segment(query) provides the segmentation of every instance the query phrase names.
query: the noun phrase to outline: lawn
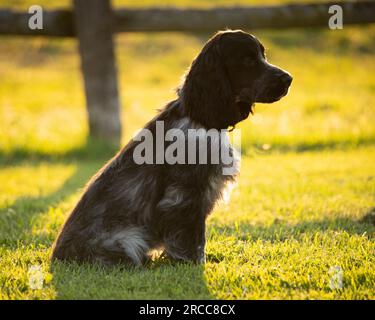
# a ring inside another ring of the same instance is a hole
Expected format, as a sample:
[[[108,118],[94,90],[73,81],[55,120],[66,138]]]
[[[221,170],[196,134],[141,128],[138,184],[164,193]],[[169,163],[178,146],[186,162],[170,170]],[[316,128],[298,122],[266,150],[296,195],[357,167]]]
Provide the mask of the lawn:
[[[208,221],[207,263],[202,267],[186,264],[172,265],[160,260],[146,268],[123,269],[119,268],[105,269],[99,266],[50,263],[51,246],[64,220],[78,199],[87,180],[114,154],[114,150],[97,142],[87,140],[83,91],[75,40],[59,39],[0,37],[0,299],[75,299],[79,298],[164,299],[375,299],[375,71],[375,26],[350,27],[344,25],[344,30],[332,31],[326,29],[310,30],[260,31],[254,32],[266,46],[269,60],[291,72],[294,80],[289,96],[274,105],[257,105],[255,115],[238,127],[242,130],[242,161],[240,178],[229,203],[219,203]],[[116,37],[116,50],[119,72],[124,130],[123,145],[167,101],[172,98],[182,75],[209,35],[205,34],[158,33],[154,34],[121,34]],[[34,266],[42,269],[44,281],[42,289],[33,289],[29,282],[29,269]],[[25,9],[31,1],[0,1],[0,7],[13,5]],[[209,1],[191,1],[182,1],[181,5],[209,6]],[[69,3],[62,1],[48,1],[48,6]],[[336,275],[342,276],[342,283],[335,285]],[[115,1],[117,6],[131,1]],[[149,0],[144,5],[158,2]]]

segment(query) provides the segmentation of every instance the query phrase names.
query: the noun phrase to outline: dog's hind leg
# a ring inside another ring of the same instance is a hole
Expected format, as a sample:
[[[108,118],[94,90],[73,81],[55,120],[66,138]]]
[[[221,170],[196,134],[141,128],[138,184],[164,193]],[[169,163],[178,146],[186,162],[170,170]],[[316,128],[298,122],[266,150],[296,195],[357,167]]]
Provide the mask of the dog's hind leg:
[[[107,232],[98,244],[99,248],[99,252],[98,259],[101,260],[106,264],[128,263],[140,266],[145,263],[148,259],[147,253],[149,252],[150,248],[147,238],[147,232],[141,227],[131,226],[133,227],[128,227],[111,232]]]

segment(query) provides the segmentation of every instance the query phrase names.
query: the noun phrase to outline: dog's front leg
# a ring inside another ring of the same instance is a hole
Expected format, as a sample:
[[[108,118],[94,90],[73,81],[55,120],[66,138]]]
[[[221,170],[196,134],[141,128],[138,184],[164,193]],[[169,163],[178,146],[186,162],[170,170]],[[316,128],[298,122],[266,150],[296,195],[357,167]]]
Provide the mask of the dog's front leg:
[[[205,222],[207,214],[202,206],[202,203],[194,190],[190,192],[185,189],[173,187],[173,191],[167,190],[165,197],[159,203],[157,207],[158,211],[157,218],[158,227],[167,256],[172,259],[178,261],[191,261],[197,263],[205,263]],[[194,197],[191,192],[194,192]]]
[[[164,239],[164,243],[165,251],[168,257],[174,260],[179,261],[189,261],[201,264],[205,263],[205,225],[204,221],[199,221],[190,225],[181,225],[173,230],[169,230],[166,235]]]

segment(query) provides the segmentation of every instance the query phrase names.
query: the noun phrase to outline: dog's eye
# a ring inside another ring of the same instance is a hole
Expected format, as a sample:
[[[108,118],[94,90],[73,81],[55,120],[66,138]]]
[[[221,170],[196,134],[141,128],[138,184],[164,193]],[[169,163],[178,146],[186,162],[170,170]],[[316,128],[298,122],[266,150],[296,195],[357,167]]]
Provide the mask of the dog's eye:
[[[245,66],[249,67],[253,67],[256,63],[256,59],[255,61],[254,57],[247,57],[243,60],[245,61],[243,62]]]

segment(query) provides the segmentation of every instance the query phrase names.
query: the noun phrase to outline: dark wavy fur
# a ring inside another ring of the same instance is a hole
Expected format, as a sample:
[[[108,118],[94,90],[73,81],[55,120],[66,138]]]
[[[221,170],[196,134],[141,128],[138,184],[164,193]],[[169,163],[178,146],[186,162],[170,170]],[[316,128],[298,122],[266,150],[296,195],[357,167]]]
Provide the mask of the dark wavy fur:
[[[205,222],[227,183],[234,181],[236,175],[223,175],[224,164],[151,164],[137,165],[133,159],[133,150],[139,142],[132,140],[91,179],[78,203],[64,225],[53,248],[53,259],[70,260],[81,262],[97,262],[107,265],[121,263],[142,264],[148,260],[150,249],[162,248],[167,257],[176,260],[204,262],[205,234]],[[247,118],[255,102],[274,102],[286,94],[291,81],[289,74],[267,63],[264,54],[264,48],[256,38],[241,31],[226,31],[218,33],[208,41],[192,64],[178,93],[177,99],[171,102],[153,119],[145,127],[155,134],[156,121],[164,121],[165,131],[172,128],[179,128],[186,132],[189,128],[226,129]],[[227,142],[233,162],[237,161],[233,155],[231,147]]]

